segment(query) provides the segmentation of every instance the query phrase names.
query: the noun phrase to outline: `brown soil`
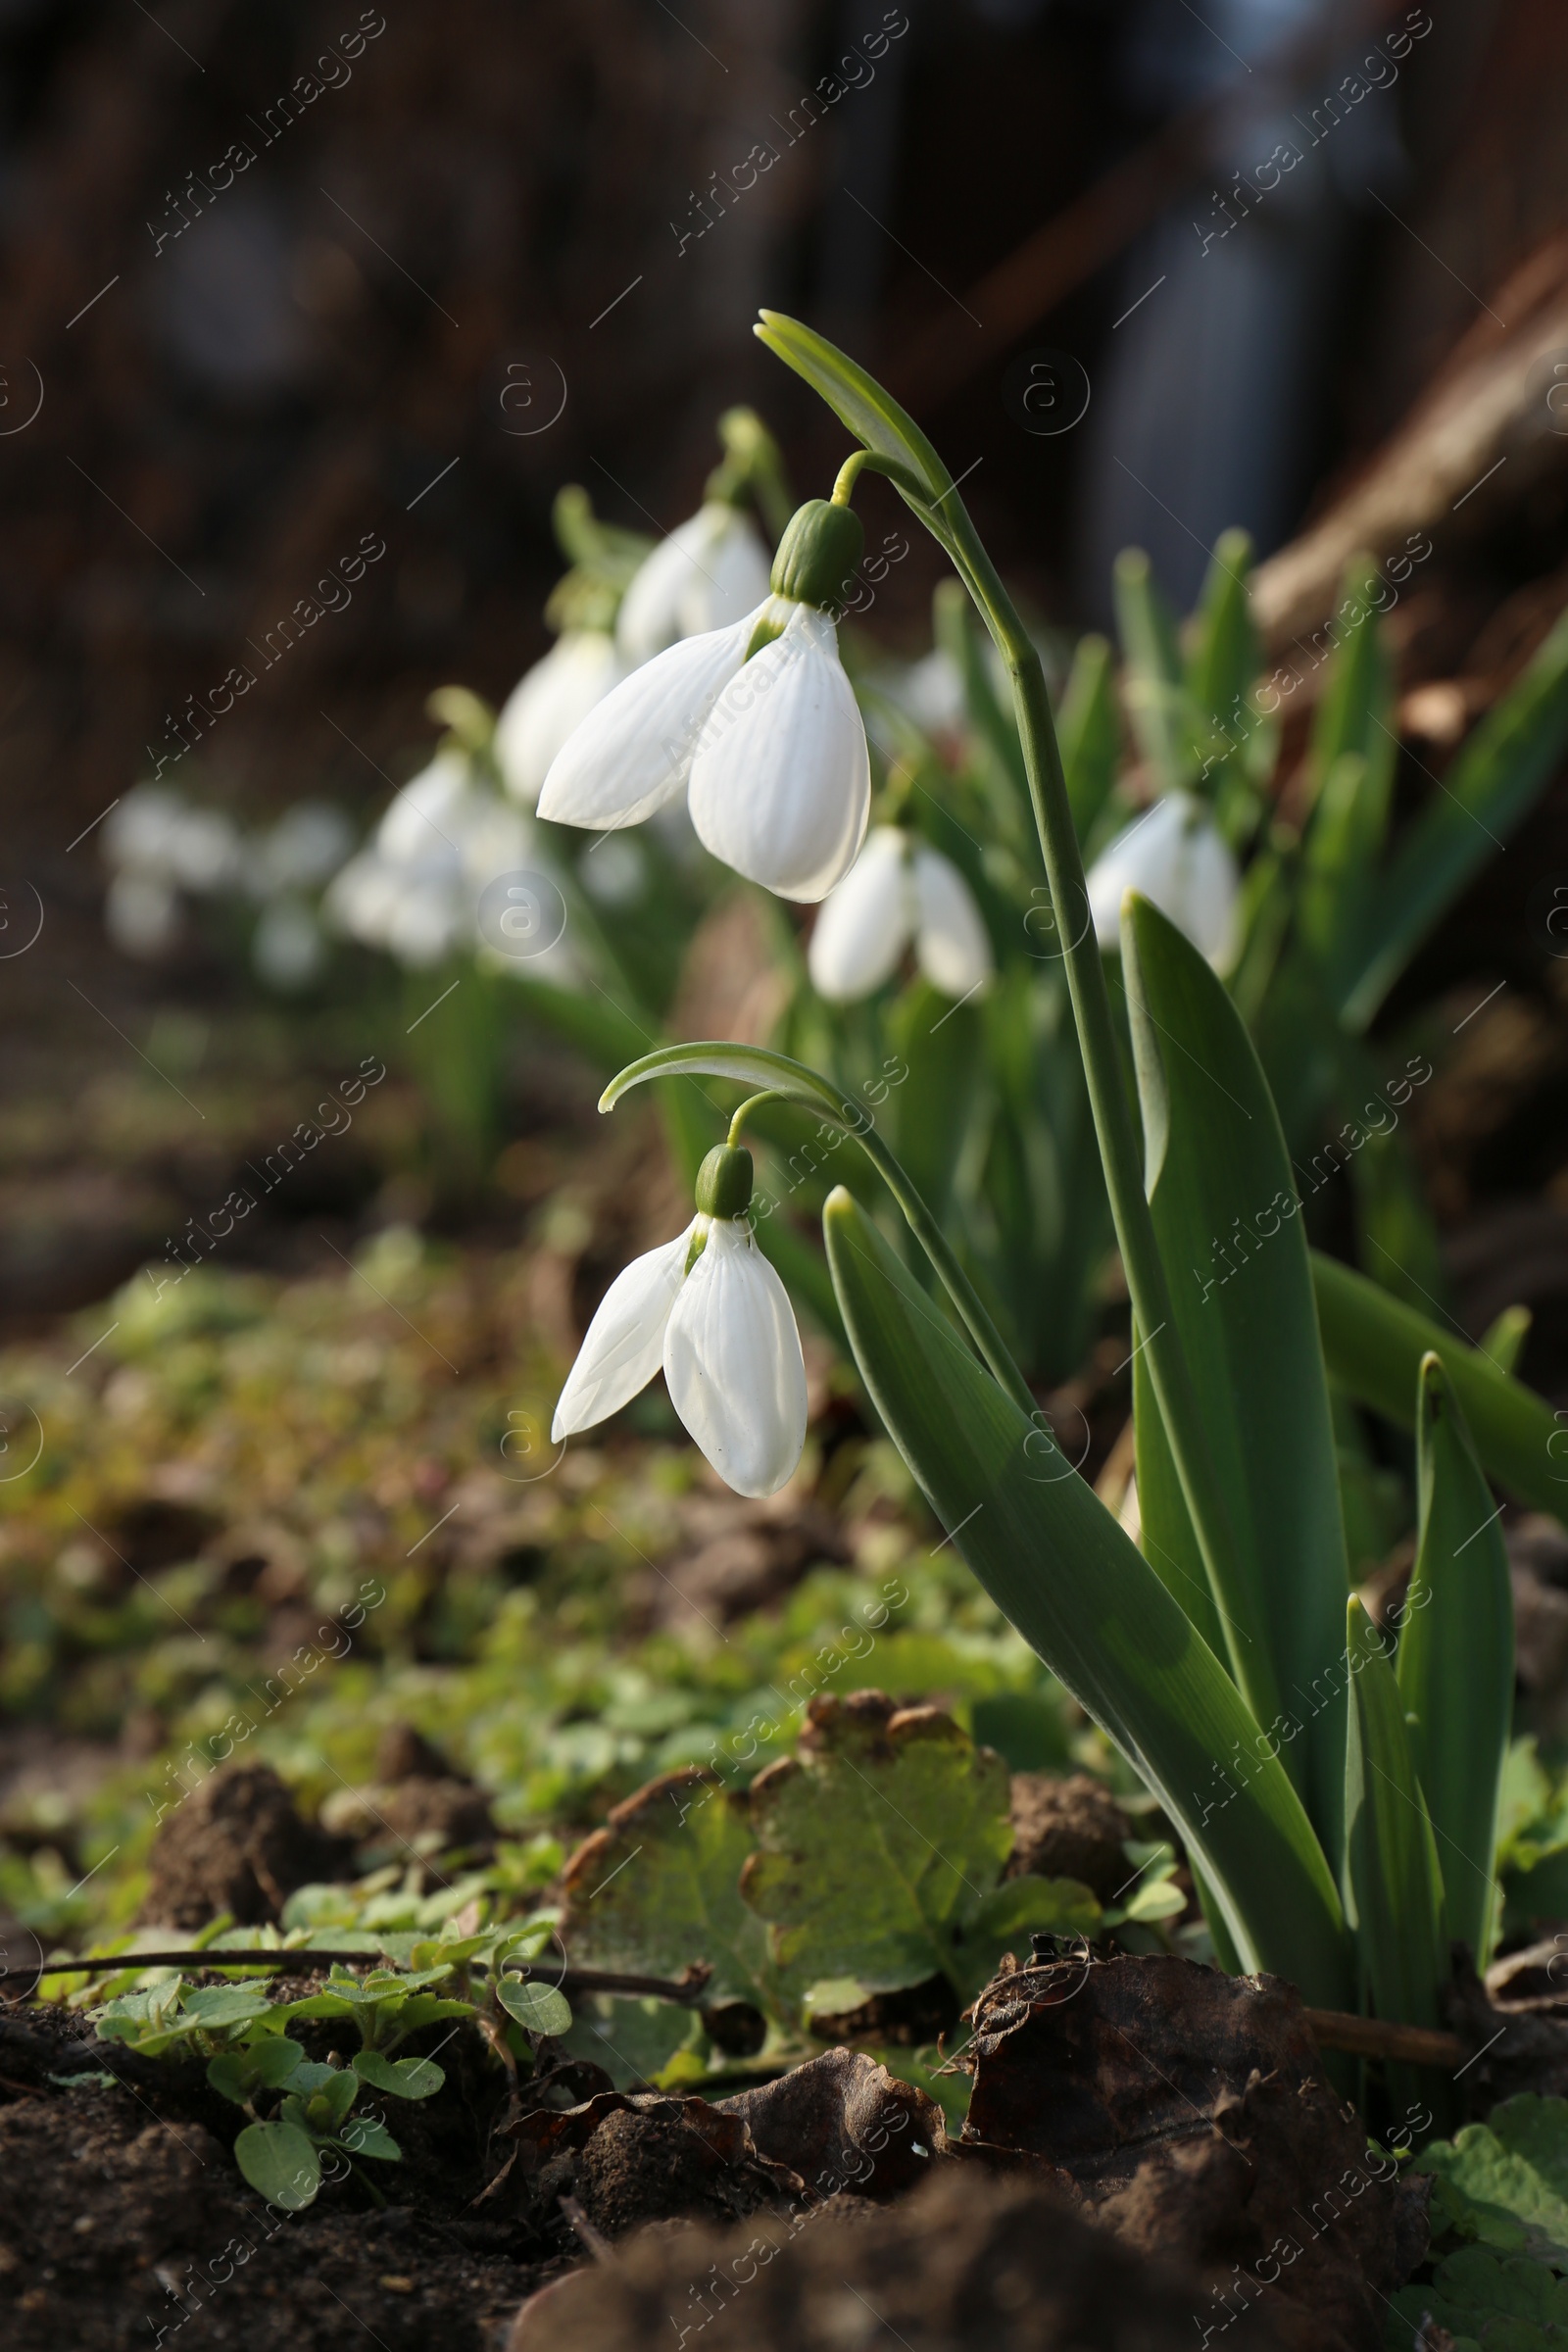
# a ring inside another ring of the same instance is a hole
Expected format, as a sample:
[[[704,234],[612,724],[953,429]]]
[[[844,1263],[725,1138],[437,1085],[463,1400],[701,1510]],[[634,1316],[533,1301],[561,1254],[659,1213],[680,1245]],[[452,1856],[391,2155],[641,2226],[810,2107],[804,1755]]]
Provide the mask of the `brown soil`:
[[[161,1821],[150,1858],[150,1881],[142,1917],[164,1927],[196,1930],[226,1910],[241,1926],[276,1920],[289,1893],[304,1883],[335,1877],[348,1859],[344,1847],[302,1820],[284,1784],[269,1766],[242,1766],[215,1772],[182,1797],[175,1788],[172,1808]]]
[[[1083,1773],[1064,1779],[1034,1773],[1015,1773],[1011,1781],[1011,1812],[1015,1842],[1004,1876],[1010,1878],[1031,1874],[1049,1878],[1069,1878],[1087,1885],[1105,1902],[1121,1889],[1132,1872],[1121,1842],[1133,1835],[1133,1824],[1102,1784]]]
[[[614,2261],[565,2282],[520,2316],[508,2352],[663,2352],[700,2328],[703,2352],[794,2352],[829,2346],[852,2352],[899,2343],[908,2352],[1193,2352],[1206,2296],[1196,2277],[1138,2256],[1082,2221],[1058,2198],[1032,2182],[993,2180],[957,2168],[884,2212],[847,2194],[785,2221],[767,2218],[725,2232],[647,2232]],[[1277,2352],[1277,2340],[1257,2314],[1241,2317],[1226,2339],[1227,2352]]]

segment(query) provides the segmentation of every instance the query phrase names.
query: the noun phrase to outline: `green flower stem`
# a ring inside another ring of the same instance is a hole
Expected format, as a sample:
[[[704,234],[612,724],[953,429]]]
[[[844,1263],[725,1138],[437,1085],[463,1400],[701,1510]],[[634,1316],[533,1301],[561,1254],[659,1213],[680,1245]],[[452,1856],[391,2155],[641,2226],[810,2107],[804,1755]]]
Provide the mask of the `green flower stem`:
[[[770,1099],[793,1102],[831,1122],[856,1141],[884,1181],[929,1259],[988,1369],[1021,1411],[1032,1419],[1038,1411],[1036,1399],[940,1227],[895,1154],[868,1124],[863,1130],[847,1117],[843,1099],[817,1072],[770,1050],[712,1040],[660,1049],[625,1067],[600,1097],[601,1112],[612,1110],[623,1093],[646,1080],[683,1071],[750,1080],[772,1075],[779,1082],[742,1103],[730,1126],[732,1144],[740,1121],[760,1102]]]
[[[726,1141],[729,1148],[734,1149],[740,1146],[744,1124],[752,1111],[769,1102],[787,1100],[777,1090],[767,1089],[753,1095],[743,1102],[732,1116],[727,1133]]]
[[[960,501],[951,493],[927,508],[909,500],[954,561],[1008,668],[1013,690],[1031,804],[1063,950],[1063,959],[1120,1252],[1156,1396],[1207,1575],[1223,1618],[1231,1663],[1239,1686],[1265,1723],[1277,1710],[1266,1634],[1240,1569],[1231,1519],[1190,1376],[1144,1187],[1138,1140],[1123,1082],[1103,969],[1090,915],[1084,871],[1040,657]],[[864,462],[886,471],[873,452]]]

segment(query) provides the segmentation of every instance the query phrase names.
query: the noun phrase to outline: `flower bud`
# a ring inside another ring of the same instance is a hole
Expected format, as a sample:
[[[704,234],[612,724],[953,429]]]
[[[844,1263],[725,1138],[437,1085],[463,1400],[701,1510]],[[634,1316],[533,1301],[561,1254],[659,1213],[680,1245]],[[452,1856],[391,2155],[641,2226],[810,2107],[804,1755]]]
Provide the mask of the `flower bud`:
[[[696,1207],[700,1214],[728,1219],[745,1215],[751,1201],[754,1180],[752,1155],[746,1149],[722,1145],[714,1147],[706,1156],[698,1172],[695,1191]]]
[[[774,559],[771,579],[773,593],[828,612],[842,606],[845,589],[863,552],[864,535],[861,522],[850,507],[814,499],[800,507],[788,524]]]

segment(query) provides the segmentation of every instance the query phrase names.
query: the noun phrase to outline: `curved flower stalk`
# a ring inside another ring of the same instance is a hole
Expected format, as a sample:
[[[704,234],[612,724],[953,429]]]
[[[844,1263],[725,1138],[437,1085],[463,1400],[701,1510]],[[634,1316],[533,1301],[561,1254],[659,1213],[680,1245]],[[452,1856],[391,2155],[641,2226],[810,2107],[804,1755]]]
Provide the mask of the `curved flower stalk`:
[[[771,597],[732,626],[686,639],[645,664],[599,705],[558,754],[539,801],[539,814],[555,821],[599,828],[637,824],[686,792],[692,822],[705,847],[736,871],[788,899],[811,904],[825,897],[850,868],[864,837],[870,801],[869,758],[863,721],[839,657],[834,612],[843,582],[858,563],[864,535],[847,504],[812,501],[795,515],[774,562]]]
[[[995,970],[989,936],[966,880],[950,858],[894,825],[872,829],[855,865],[824,904],[808,945],[808,965],[813,988],[830,1003],[852,1003],[871,995],[892,976],[912,941],[919,970],[936,990],[961,1002],[987,987]]]
[[[1119,945],[1122,901],[1128,889],[1136,890],[1171,918],[1218,972],[1229,970],[1240,945],[1240,877],[1236,859],[1204,804],[1188,792],[1173,789],[1162,796],[1111,839],[1089,870],[1086,886],[1098,943],[1103,951]]]
[[[608,1418],[639,1393],[662,1367],[675,1411],[712,1467],[737,1494],[769,1496],[787,1483],[800,1462],[807,1427],[807,1384],[798,1327],[784,1285],[757,1244],[748,1216],[753,1188],[752,1153],[731,1142],[710,1152],[697,1175],[695,1218],[674,1240],[633,1260],[611,1285],[590,1325],[555,1411],[552,1434],[557,1443]]]

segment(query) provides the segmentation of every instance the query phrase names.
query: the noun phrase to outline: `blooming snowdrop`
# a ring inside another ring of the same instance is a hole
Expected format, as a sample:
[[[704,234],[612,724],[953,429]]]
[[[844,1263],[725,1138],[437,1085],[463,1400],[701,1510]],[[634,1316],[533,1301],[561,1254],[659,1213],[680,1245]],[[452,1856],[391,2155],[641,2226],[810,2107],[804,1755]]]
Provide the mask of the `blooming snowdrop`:
[[[1112,949],[1119,943],[1121,900],[1129,888],[1138,890],[1173,921],[1217,970],[1225,971],[1234,959],[1238,943],[1239,873],[1234,857],[1204,805],[1189,793],[1172,790],[1111,839],[1087,875],[1089,903],[1100,947]]]
[[[613,1281],[594,1316],[557,1406],[551,1434],[557,1443],[604,1420],[631,1400],[662,1366],[671,1401],[687,1430],[720,1477],[737,1493],[758,1498],[778,1492],[798,1467],[807,1427],[807,1387],[803,1353],[793,1309],[781,1280],[759,1247],[748,1221],[753,1166],[750,1152],[725,1144],[708,1154],[696,1180],[697,1216],[676,1239],[635,1259]]]
[[[495,729],[493,751],[509,795],[531,808],[536,803],[553,760],[571,733],[597,705],[626,676],[628,665],[609,631],[595,628],[565,628],[549,654],[526,672],[503,705]]]
[[[114,944],[128,954],[153,958],[173,944],[180,926],[179,894],[209,895],[233,884],[242,869],[243,846],[238,830],[222,812],[196,808],[171,789],[145,784],[125,796],[104,825],[103,854],[115,871],[105,903],[106,927]]]
[[[448,746],[401,790],[384,813],[369,845],[340,869],[323,901],[327,913],[345,932],[414,967],[433,966],[463,944],[476,945],[476,906],[484,887],[499,875],[543,867],[526,815],[500,801],[477,777],[465,752]]]
[[[620,606],[615,636],[628,667],[644,663],[679,640],[728,626],[755,610],[769,593],[769,559],[760,535],[748,516],[727,500],[710,499],[653,551],[634,577]]]
[[[598,829],[636,824],[686,791],[692,822],[705,847],[735,870],[783,897],[809,903],[823,899],[852,865],[865,833],[871,792],[864,725],[838,653],[833,608],[864,541],[850,508],[813,500],[793,517],[773,565],[773,594],[741,620],[673,645],[636,671],[601,703],[566,741],[551,767],[538,807],[543,817]]]
[[[873,828],[854,867],[829,897],[815,924],[807,958],[816,993],[833,1003],[855,1002],[871,994],[892,976],[912,939],[919,968],[933,987],[959,1001],[977,992],[990,980],[994,967],[989,937],[967,882],[950,858],[893,825]]]

